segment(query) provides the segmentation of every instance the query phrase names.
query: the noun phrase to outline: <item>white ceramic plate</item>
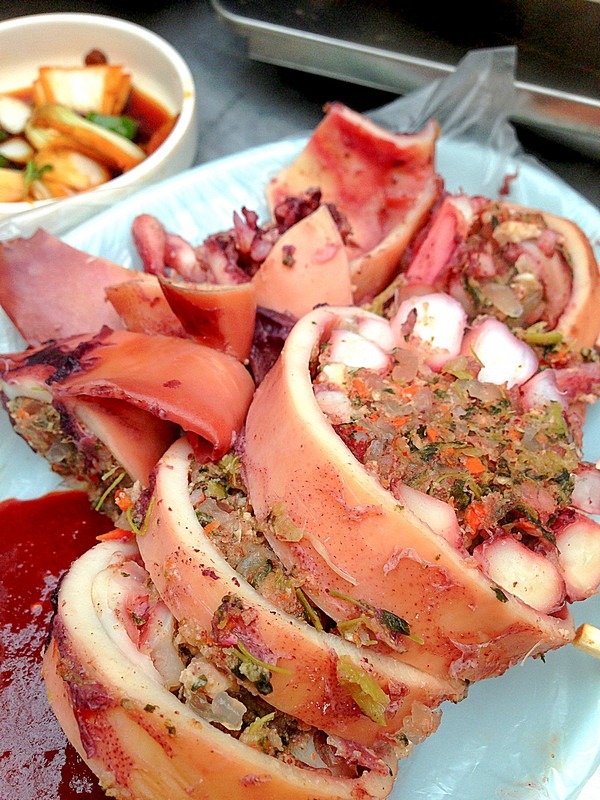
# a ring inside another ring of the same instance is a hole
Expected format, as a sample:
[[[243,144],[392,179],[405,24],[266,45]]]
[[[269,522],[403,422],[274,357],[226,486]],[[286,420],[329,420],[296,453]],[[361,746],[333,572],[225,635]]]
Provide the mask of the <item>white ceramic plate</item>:
[[[438,732],[416,748],[411,758],[402,763],[392,800],[573,800],[600,762],[600,663],[569,646],[547,655],[545,663],[530,659],[501,677],[472,686],[468,700],[456,706],[446,706]],[[154,213],[169,229],[198,244],[206,235],[231,227],[233,211],[245,206],[265,217],[264,187],[268,178],[297,153],[303,141],[296,139],[262,147],[198,167],[139,192],[70,232],[64,238],[72,245],[131,267],[139,265],[130,238],[131,222],[138,213]],[[515,160],[506,165],[507,174],[519,174],[511,185],[511,200],[575,218],[593,241],[600,241],[600,212],[564,183],[531,162]],[[56,480],[42,460],[32,454],[12,432],[5,417],[0,420],[0,496],[34,497],[56,487]],[[463,189],[470,193],[482,192],[482,175],[493,154],[468,144],[440,141],[438,167],[450,190]],[[585,432],[585,458],[595,461],[600,459],[600,404],[590,410]],[[600,623],[600,596],[574,606],[575,620]],[[0,320],[0,353],[20,348],[20,340],[7,321]]]

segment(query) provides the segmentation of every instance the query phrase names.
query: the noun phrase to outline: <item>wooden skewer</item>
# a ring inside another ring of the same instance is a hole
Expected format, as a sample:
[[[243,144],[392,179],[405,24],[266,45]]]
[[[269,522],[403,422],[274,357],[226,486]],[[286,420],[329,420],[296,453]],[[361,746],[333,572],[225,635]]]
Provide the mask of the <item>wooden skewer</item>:
[[[577,629],[573,643],[577,648],[597,658],[600,658],[600,629],[590,624],[584,623]]]

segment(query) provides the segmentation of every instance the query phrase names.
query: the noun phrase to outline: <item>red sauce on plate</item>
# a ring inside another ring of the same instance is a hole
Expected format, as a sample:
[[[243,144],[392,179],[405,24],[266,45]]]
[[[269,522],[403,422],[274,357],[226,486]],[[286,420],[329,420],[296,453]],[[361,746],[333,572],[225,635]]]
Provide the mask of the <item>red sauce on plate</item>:
[[[96,779],[68,742],[49,706],[40,672],[42,652],[52,614],[51,596],[61,576],[73,560],[96,543],[96,536],[113,528],[111,521],[91,509],[85,492],[53,492],[39,499],[26,501],[10,500],[0,503],[0,791],[2,800],[74,800],[82,798],[105,800]]]

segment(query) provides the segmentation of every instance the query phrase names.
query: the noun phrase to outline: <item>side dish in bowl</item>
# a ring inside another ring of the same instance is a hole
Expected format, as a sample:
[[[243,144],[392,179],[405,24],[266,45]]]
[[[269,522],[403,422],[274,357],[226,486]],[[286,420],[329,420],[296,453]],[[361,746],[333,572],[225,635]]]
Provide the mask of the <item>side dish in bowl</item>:
[[[37,14],[0,23],[0,47],[3,53],[3,69],[0,78],[0,220],[11,218],[34,210],[35,224],[45,224],[52,216],[54,229],[63,230],[143,185],[172,175],[192,165],[196,148],[195,90],[192,75],[180,55],[163,39],[140,26],[119,19],[93,14]],[[65,208],[55,200],[75,196]]]

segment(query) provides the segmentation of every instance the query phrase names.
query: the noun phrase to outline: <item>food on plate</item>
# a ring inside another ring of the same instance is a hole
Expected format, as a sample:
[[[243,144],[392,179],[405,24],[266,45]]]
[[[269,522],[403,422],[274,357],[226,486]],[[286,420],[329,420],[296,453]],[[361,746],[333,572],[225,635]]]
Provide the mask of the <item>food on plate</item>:
[[[268,184],[271,218],[262,224],[248,207],[233,213],[233,226],[193,244],[149,214],[139,214],[131,227],[140,273],[94,258],[42,233],[0,244],[0,301],[30,349],[0,357],[2,399],[15,429],[70,484],[85,488],[92,501],[117,527],[74,564],[62,582],[43,670],[50,702],[67,734],[110,796],[155,799],[167,797],[380,798],[389,796],[399,760],[437,729],[443,705],[464,699],[468,683],[500,675],[515,664],[570,643],[589,653],[598,650],[592,626],[575,627],[568,605],[596,594],[600,580],[599,468],[581,455],[586,408],[600,396],[598,269],[590,244],[575,225],[552,215],[485,198],[448,194],[435,168],[436,123],[415,134],[392,135],[335,102],[299,156]]]
[[[304,596],[301,579],[283,569],[267,542],[262,527],[253,516],[240,472],[239,459],[231,453],[215,464],[198,463],[187,440],[182,440],[172,446],[158,464],[151,487],[132,516],[142,533],[137,538],[142,559],[159,593],[179,623],[179,629],[186,642],[203,653],[205,659],[230,680],[267,700],[271,706],[327,733],[373,749],[396,742],[401,751],[436,729],[438,722],[437,708],[444,699],[461,700],[466,687],[458,681],[443,681],[385,656],[342,633],[331,621],[320,620]]]
[[[159,276],[158,281],[169,306],[173,311],[188,336],[205,345],[227,353],[244,362],[249,355],[252,345],[256,317],[257,301],[255,289],[252,283],[219,285],[209,284],[187,284]]]
[[[120,324],[130,331],[152,335],[156,334],[186,338],[186,333],[182,324],[169,305],[157,276],[144,273],[132,273],[128,271],[127,279],[117,284],[106,286],[104,290],[106,298],[117,313],[120,319]]]
[[[485,320],[465,334],[466,315],[459,303],[449,296],[436,294],[408,299],[390,322],[360,309],[319,308],[302,319],[289,334],[278,362],[258,388],[246,419],[242,467],[256,518],[273,522],[264,532],[286,569],[295,569],[310,600],[337,621],[348,621],[361,610],[375,622],[385,610],[404,620],[412,636],[389,642],[381,625],[379,637],[405,662],[434,673],[475,680],[500,674],[513,663],[572,641],[575,632],[566,603],[588,597],[600,583],[600,525],[572,504],[573,480],[581,466],[577,415],[570,419],[566,404],[581,401],[573,386],[571,397],[550,386],[540,394],[530,390],[543,376],[536,353],[496,319]]]
[[[575,222],[546,212],[522,207],[509,202],[459,194],[446,196],[432,213],[430,221],[413,242],[395,286],[396,295],[421,286],[448,292],[463,304],[471,321],[482,314],[491,314],[512,327],[528,328],[533,325],[542,326],[545,331],[558,331],[575,347],[593,347],[600,333],[600,320],[595,310],[600,302],[600,271],[589,240]],[[387,302],[391,314],[394,309],[389,288],[379,300]]]
[[[197,247],[167,230],[157,218],[147,214],[137,215],[132,226],[133,241],[141,261],[143,279],[106,291],[129,329],[158,332],[168,329],[178,336],[182,325],[186,334],[245,359],[256,382],[262,378],[279,353],[283,339],[297,318],[320,302],[351,302],[352,295],[349,265],[343,242],[348,230],[345,220],[334,207],[322,203],[319,192],[311,192],[301,197],[290,198],[276,207],[273,221],[259,226],[257,214],[244,208],[241,215],[235,212],[233,228],[210,235]],[[162,293],[153,281],[158,280]]]
[[[361,302],[382,290],[395,275],[400,258],[417,230],[422,226],[443,187],[435,168],[435,146],[439,131],[435,122],[431,121],[416,134],[393,134],[339,103],[333,103],[328,106],[324,119],[313,132],[304,149],[290,165],[282,170],[268,183],[267,192],[271,211],[287,198],[301,195],[312,189],[319,189],[324,202],[334,204],[349,222],[351,234],[346,244],[350,265],[355,302]]]
[[[493,315],[517,330],[537,327],[528,334],[537,338],[560,333],[573,348],[592,347],[600,335],[600,318],[592,311],[600,300],[600,272],[590,241],[574,222],[543,211],[521,207],[507,201],[447,192],[435,167],[436,126],[432,124],[416,135],[393,135],[340,104],[333,103],[297,158],[273,177],[266,188],[271,219],[260,226],[256,214],[244,208],[241,215],[236,212],[232,229],[208,236],[198,247],[165,230],[158,219],[144,213],[134,222],[133,233],[145,272],[159,274],[171,269],[181,281],[218,283],[252,282],[257,292],[257,306],[296,320],[318,304],[347,305],[353,301],[389,318],[405,296],[418,291],[446,291],[461,301],[471,321],[481,314]]]
[[[234,211],[232,229],[209,235],[199,246],[194,246],[178,235],[168,231],[156,217],[145,213],[136,217],[132,226],[132,236],[144,273],[173,278],[186,283],[229,285],[251,282],[256,292],[258,305],[273,312],[289,314],[295,319],[320,302],[352,301],[348,259],[343,247],[349,231],[346,219],[333,205],[324,203],[318,190],[298,196],[288,198],[275,208],[272,220],[260,226],[257,214],[244,208],[241,215]]]
[[[417,134],[392,134],[339,103],[333,103],[298,158],[270,181],[267,191],[271,221],[259,227],[256,214],[243,208],[243,215],[234,214],[234,229],[206,238],[184,270],[189,279],[198,274],[210,275],[215,282],[252,279],[266,301],[258,304],[297,317],[316,303],[360,301],[377,293],[393,279],[401,256],[440,195],[443,184],[435,169],[435,145],[439,131],[433,121]],[[165,236],[146,218],[135,234],[146,272],[161,270],[168,261],[164,254]],[[313,213],[310,225],[292,233],[291,227]],[[342,242],[322,206],[329,208]],[[315,254],[308,262],[306,249],[311,241]],[[281,292],[274,290],[270,282],[276,274]],[[282,240],[269,257],[273,244],[281,236]],[[285,285],[286,266],[291,285]],[[343,258],[342,243],[348,264]]]
[[[189,432],[197,453],[206,458],[218,457],[229,450],[241,428],[254,388],[251,377],[238,360],[214,349],[180,338],[105,329],[93,337],[75,337],[0,358],[2,398],[14,428],[35,451],[42,454],[65,480],[89,491],[96,507],[114,516],[119,513],[118,492],[137,481],[145,486],[158,459],[181,431]]]
[[[141,273],[117,285],[106,287],[106,296],[118,314],[127,330],[151,334],[161,334],[188,338],[231,355],[243,362],[248,358],[252,345],[257,309],[255,289],[250,282],[230,284],[197,283],[172,279],[166,276]]]
[[[386,798],[391,790],[397,766],[391,745],[377,753],[336,737],[325,737],[321,732],[271,708],[264,699],[240,688],[212,667],[179,636],[176,623],[150,581],[134,543],[119,541],[99,544],[75,562],[61,584],[43,671],[50,702],[64,730],[110,796],[143,800],[261,796],[264,800]]]
[[[93,257],[68,245],[40,229],[31,238],[17,238],[0,243],[0,300],[5,311],[28,344],[38,346],[51,339],[60,339],[75,335],[99,332],[103,326],[140,333],[165,335],[191,339],[234,356],[241,361],[247,358],[252,342],[256,309],[255,291],[251,283],[217,285],[174,280],[163,274],[136,273],[104,259]]]
[[[113,329],[122,329],[123,324],[118,314],[106,299],[106,289],[132,279],[132,271],[104,259],[91,256],[68,245],[40,228],[35,234],[28,238],[17,238],[0,242],[0,304],[27,344],[36,347],[52,339],[60,339],[87,334],[97,334],[104,325]]]
[[[123,65],[109,64],[104,54],[96,50],[88,54],[82,67],[41,66],[32,87],[17,87],[14,92],[0,95],[0,202],[20,202],[64,197],[97,187],[137,165],[156,149],[172,129],[175,119],[156,102],[152,100],[152,114],[140,114],[144,104],[139,99],[140,92],[133,87],[131,75]]]
[[[349,261],[341,234],[327,205],[320,205],[314,212],[300,220],[278,238],[252,279],[258,305],[282,313],[286,313],[298,318],[309,312],[316,305],[323,303],[338,305],[351,304],[353,296]]]

